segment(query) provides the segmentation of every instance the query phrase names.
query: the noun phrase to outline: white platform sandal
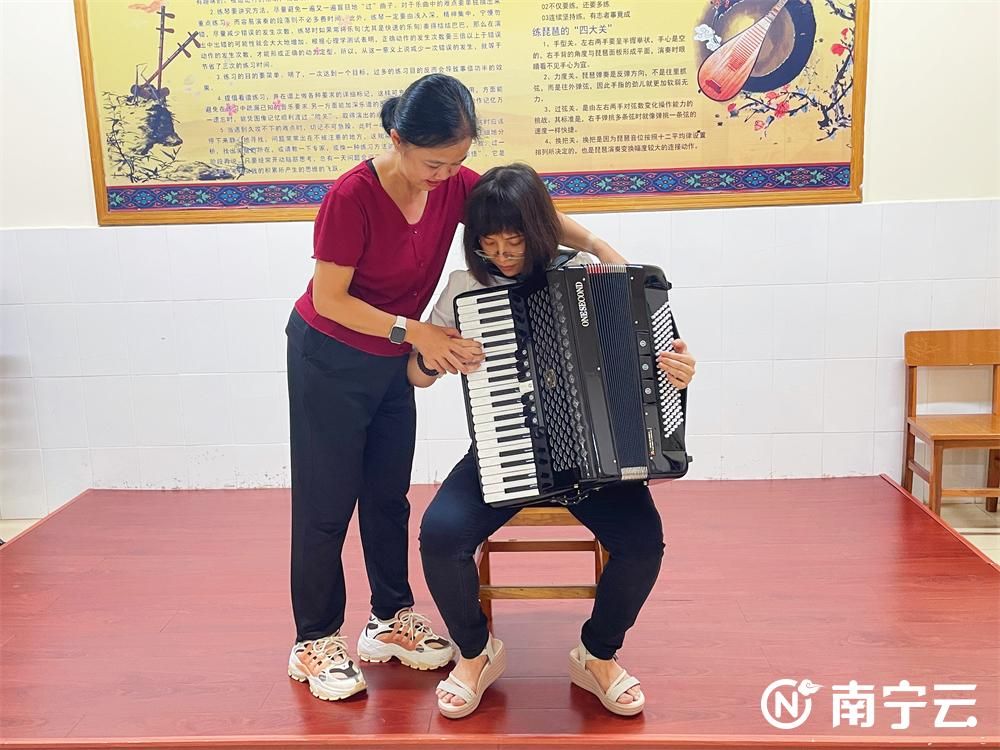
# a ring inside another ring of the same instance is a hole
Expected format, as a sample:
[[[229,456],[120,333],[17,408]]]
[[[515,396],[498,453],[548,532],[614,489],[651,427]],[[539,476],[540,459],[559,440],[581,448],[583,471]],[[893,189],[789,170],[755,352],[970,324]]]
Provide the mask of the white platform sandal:
[[[465,703],[459,707],[438,698],[438,707],[442,715],[451,719],[462,718],[471,714],[478,708],[484,691],[502,675],[506,666],[506,655],[503,643],[491,635],[482,653],[487,656],[487,661],[480,675],[474,690],[452,674],[438,684],[438,688],[463,699]]]
[[[626,716],[635,716],[644,710],[645,695],[640,690],[640,695],[627,704],[619,703],[618,698],[628,690],[640,684],[639,680],[623,669],[605,692],[594,674],[585,668],[586,661],[597,660],[582,644],[570,652],[570,675],[572,683],[593,694],[598,698],[606,710],[617,715]]]

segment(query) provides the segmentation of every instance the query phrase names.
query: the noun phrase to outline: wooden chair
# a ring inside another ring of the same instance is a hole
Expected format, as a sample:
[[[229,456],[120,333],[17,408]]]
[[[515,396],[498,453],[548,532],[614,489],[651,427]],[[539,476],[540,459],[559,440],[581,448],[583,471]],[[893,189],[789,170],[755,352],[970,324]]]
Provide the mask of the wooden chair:
[[[905,362],[906,368],[904,445],[902,467],[902,486],[911,492],[914,472],[928,483],[928,505],[931,511],[940,516],[942,497],[987,497],[986,510],[996,512],[1000,490],[1000,329],[983,330],[911,331],[905,334]],[[985,366],[992,365],[992,414],[976,414],[916,415],[917,367]],[[948,448],[976,448],[988,450],[987,487],[942,489],[943,453]],[[915,438],[927,444],[932,463],[928,469],[914,461]]]
[[[572,540],[565,539],[495,540],[491,538],[485,541],[477,551],[475,559],[479,573],[481,606],[492,628],[492,600],[499,599],[594,599],[597,584],[608,560],[608,553],[595,538]],[[491,579],[490,554],[500,552],[564,552],[568,551],[588,551],[594,554],[595,584],[574,585],[494,585]],[[547,527],[580,525],[579,521],[564,507],[556,506],[525,507],[504,526],[543,526]]]

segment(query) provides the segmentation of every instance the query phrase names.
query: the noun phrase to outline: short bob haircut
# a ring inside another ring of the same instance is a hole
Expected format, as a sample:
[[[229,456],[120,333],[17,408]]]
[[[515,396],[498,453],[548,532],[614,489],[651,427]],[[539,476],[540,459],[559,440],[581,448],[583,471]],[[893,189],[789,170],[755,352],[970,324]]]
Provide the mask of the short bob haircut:
[[[518,233],[524,237],[525,263],[522,277],[542,271],[557,257],[561,228],[561,223],[545,184],[534,170],[526,164],[517,163],[493,168],[483,174],[468,196],[465,208],[463,241],[467,267],[478,282],[485,285],[489,282],[491,262],[477,255],[481,238],[489,235]]]

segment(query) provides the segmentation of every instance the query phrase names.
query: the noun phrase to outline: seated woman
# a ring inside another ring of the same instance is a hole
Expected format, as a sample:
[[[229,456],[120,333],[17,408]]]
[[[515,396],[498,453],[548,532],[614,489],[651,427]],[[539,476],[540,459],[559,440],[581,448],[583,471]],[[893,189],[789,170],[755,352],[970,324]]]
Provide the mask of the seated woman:
[[[611,557],[599,581],[591,617],[583,626],[579,645],[570,653],[572,682],[596,695],[607,710],[619,715],[635,715],[643,710],[645,698],[636,679],[619,666],[614,658],[652,588],[659,571],[664,547],[661,521],[646,485],[622,482],[607,486],[569,509],[607,549]],[[444,717],[461,718],[477,709],[484,690],[500,676],[506,663],[503,643],[490,635],[478,598],[479,582],[473,556],[477,547],[517,513],[517,508],[497,508],[484,503],[472,450],[450,472],[422,519],[420,539],[423,568],[432,595],[461,656],[450,676],[438,685],[439,708]],[[558,265],[596,262],[587,256],[558,250],[559,222],[546,187],[536,173],[524,164],[494,168],[483,175],[467,199],[464,243],[468,270],[453,272],[431,315],[431,323],[454,328],[453,299],[462,292],[509,283]],[[694,360],[683,341],[677,340],[674,352],[658,354],[658,365],[676,387],[686,388],[694,373]],[[412,384],[424,388],[437,380],[414,353],[407,369]]]

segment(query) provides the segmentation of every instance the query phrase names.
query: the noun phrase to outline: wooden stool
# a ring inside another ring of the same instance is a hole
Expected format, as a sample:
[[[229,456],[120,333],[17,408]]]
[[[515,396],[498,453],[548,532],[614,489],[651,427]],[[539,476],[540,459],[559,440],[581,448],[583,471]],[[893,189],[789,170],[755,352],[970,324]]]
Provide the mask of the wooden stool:
[[[608,559],[608,553],[595,538],[588,540],[543,539],[521,540],[498,540],[488,539],[481,544],[475,557],[480,583],[480,603],[488,622],[492,628],[492,599],[594,599],[597,585]],[[496,552],[561,552],[565,551],[588,551],[594,554],[595,583],[579,585],[494,585],[491,581],[490,554]],[[581,524],[565,507],[557,506],[525,507],[504,526],[572,526]]]

